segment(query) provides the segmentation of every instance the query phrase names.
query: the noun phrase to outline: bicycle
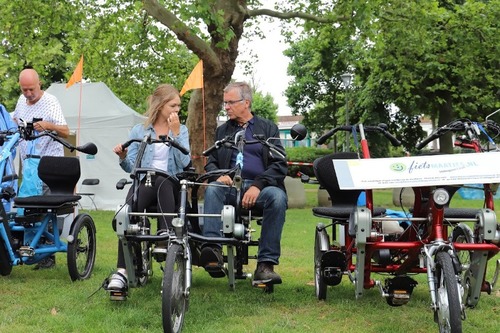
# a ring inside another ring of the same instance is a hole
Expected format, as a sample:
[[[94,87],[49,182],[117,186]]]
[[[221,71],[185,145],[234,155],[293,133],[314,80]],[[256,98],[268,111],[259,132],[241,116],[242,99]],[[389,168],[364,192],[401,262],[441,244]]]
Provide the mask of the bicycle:
[[[77,215],[70,225],[66,241],[62,240],[62,235],[57,222],[57,215],[72,214],[81,197],[73,193],[80,176],[80,165],[77,157],[62,157],[42,156],[38,170],[40,178],[47,184],[50,190],[50,194],[25,197],[16,197],[15,191],[6,187],[2,189],[2,196],[5,200],[14,202],[14,207],[23,208],[25,214],[21,216],[12,211],[6,211],[4,205],[0,205],[0,275],[5,276],[10,275],[14,266],[35,264],[47,257],[59,252],[66,252],[69,275],[72,281],[90,278],[94,266],[96,250],[95,226],[93,220],[88,214],[82,213]],[[32,140],[44,136],[48,136],[72,151],[77,151],[87,154],[96,155],[97,147],[91,142],[77,148],[51,132],[45,131],[38,134],[34,133],[32,123],[25,123],[16,130],[0,131],[0,142],[4,143],[0,156],[0,171],[3,176],[3,180],[17,181],[17,174],[5,175],[6,165],[8,158],[21,140]]]
[[[168,213],[164,212],[156,213],[156,209],[151,208],[146,211],[138,211],[137,207],[140,183],[142,178],[146,177],[146,186],[152,186],[154,175],[177,181],[174,177],[161,170],[141,167],[142,157],[147,146],[153,144],[166,144],[181,151],[185,155],[189,154],[188,150],[181,146],[173,139],[167,136],[161,136],[157,139],[153,139],[149,133],[142,139],[131,139],[121,145],[124,149],[134,142],[140,143],[135,164],[130,175],[133,188],[133,194],[131,201],[119,206],[112,222],[115,231],[121,243],[124,255],[128,285],[121,291],[110,291],[110,300],[124,300],[128,295],[129,287],[134,288],[144,286],[153,274],[152,263],[153,258],[159,263],[165,262],[165,268],[161,267],[165,276],[162,280],[162,294],[168,295],[172,290],[166,287],[184,285],[182,281],[173,282],[164,280],[173,277],[175,269],[177,248],[175,234],[178,219],[172,220],[173,228],[168,230],[161,230],[156,234],[151,234],[151,227],[149,218],[159,218],[163,216],[177,217],[178,213]],[[187,298],[183,298],[183,302],[179,305],[183,310],[164,309],[162,312],[165,332],[176,332],[182,325],[183,321],[184,307],[187,307]],[[185,187],[180,181],[180,200],[179,209],[180,215],[184,216],[183,212],[187,204],[184,193]],[[117,182],[117,189],[122,189],[128,182],[125,178]],[[186,259],[191,256],[186,252]],[[189,246],[184,249],[189,252]],[[171,302],[164,307],[171,306]],[[178,311],[181,315],[175,316]],[[184,260],[179,262],[184,265]],[[106,285],[107,279],[102,285]]]
[[[365,126],[359,125],[337,127],[318,139],[319,144],[338,131],[354,131],[361,136],[362,159],[352,162],[357,156],[330,158],[330,163],[338,180],[336,191],[341,195],[352,199],[339,208],[332,200],[332,207],[312,209],[316,216],[331,219],[332,223],[326,226],[321,222],[316,226],[315,247],[315,282],[317,299],[326,299],[326,286],[339,284],[343,275],[348,275],[355,286],[355,298],[362,298],[364,290],[378,286],[381,294],[390,306],[401,306],[408,302],[417,283],[410,275],[426,273],[435,320],[441,332],[461,332],[461,319],[466,317],[462,300],[463,290],[458,276],[459,266],[457,256],[458,251],[473,251],[475,264],[467,267],[482,281],[486,268],[485,262],[497,253],[500,234],[495,214],[490,208],[476,209],[472,212],[464,210],[454,210],[447,207],[450,199],[449,182],[444,177],[426,178],[417,170],[450,157],[432,156],[371,159],[364,131],[377,131],[382,133],[394,144],[398,140],[387,132],[386,126]],[[413,187],[415,198],[410,216],[392,218],[385,215],[385,208],[374,207],[372,190],[378,188]],[[459,243],[448,239],[448,227],[464,221],[475,221],[478,243],[465,242]],[[337,244],[331,244],[327,229],[332,226],[332,235],[336,237],[335,225],[340,225],[340,236]],[[361,191],[366,191],[366,206],[357,206],[355,200]],[[383,282],[372,279],[372,273],[393,275]],[[474,291],[481,287],[481,282],[470,279],[470,290]],[[433,139],[424,139],[417,147],[422,147]],[[323,180],[325,187],[333,185]],[[476,297],[476,292],[471,292],[471,299]],[[370,170],[379,170],[375,176]],[[413,174],[408,176],[410,168]]]
[[[189,301],[191,286],[192,265],[198,265],[200,243],[222,244],[228,248],[226,259],[229,285],[234,291],[236,279],[246,279],[249,275],[243,272],[243,266],[249,262],[248,247],[259,243],[251,238],[252,230],[250,224],[252,217],[250,211],[246,213],[246,219],[241,213],[239,195],[235,206],[226,205],[220,214],[206,214],[197,212],[198,202],[198,191],[201,186],[215,186],[205,183],[208,179],[226,174],[236,176],[235,187],[237,191],[241,191],[241,178],[242,156],[234,169],[217,170],[199,175],[191,169],[175,176],[179,179],[180,189],[177,213],[135,212],[128,203],[119,208],[115,216],[116,233],[122,241],[130,287],[142,286],[151,274],[150,263],[150,256],[158,242],[167,242],[166,253],[162,259],[164,263],[162,283],[162,323],[164,332],[181,332]],[[202,237],[198,217],[220,217],[224,222],[224,237]],[[160,235],[150,235],[147,217],[172,216],[172,228]],[[236,137],[228,137],[217,142],[202,154],[208,154],[213,150],[225,145],[243,148],[243,141],[241,135]],[[157,170],[134,167],[132,174],[132,186],[138,186],[138,173],[143,173],[146,177],[161,173]],[[139,152],[149,143],[167,143],[181,149],[172,139],[165,137],[159,140],[143,139]],[[254,143],[259,143],[274,149],[272,144],[258,137]],[[115,296],[122,298],[127,296],[127,290]],[[272,290],[272,286],[262,285],[268,293]],[[191,203],[188,197],[191,190]],[[123,179],[122,184],[127,182]],[[169,177],[163,173],[164,177]]]
[[[490,213],[494,212],[494,196],[499,184],[484,183],[481,188],[465,185],[460,187],[476,188],[484,192],[483,214],[479,216],[479,222],[475,224],[473,231],[468,223],[459,223],[453,229],[448,241],[453,243],[460,265],[459,273],[460,277],[459,281],[464,291],[463,305],[472,308],[476,306],[479,301],[481,292],[491,293],[498,278],[493,279],[491,283],[486,280],[485,275],[488,261],[492,256],[491,252],[486,255],[484,251],[468,249],[470,244],[493,243],[500,244],[498,240],[500,231],[498,227],[495,232],[496,219]],[[490,134],[492,133],[495,138],[500,135],[500,128],[498,124],[487,119],[484,124],[466,118],[462,118],[451,122],[437,129],[417,145],[417,149],[422,149],[430,142],[450,132],[463,134],[456,137],[454,141],[454,146],[473,151],[475,153],[486,153],[499,150]],[[468,217],[473,221],[477,219],[477,210],[459,209],[447,209],[444,215],[460,215]],[[497,259],[496,278],[500,269],[500,260]],[[486,138],[484,145],[480,139],[481,135]]]

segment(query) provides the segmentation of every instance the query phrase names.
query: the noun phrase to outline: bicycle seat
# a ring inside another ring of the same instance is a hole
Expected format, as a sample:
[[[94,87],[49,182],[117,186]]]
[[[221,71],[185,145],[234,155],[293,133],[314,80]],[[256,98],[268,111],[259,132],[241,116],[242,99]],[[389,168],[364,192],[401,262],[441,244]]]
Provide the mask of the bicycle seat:
[[[15,207],[25,208],[56,209],[70,207],[82,197],[74,194],[75,187],[80,177],[80,164],[78,158],[74,157],[65,157],[43,156],[38,167],[38,174],[40,178],[50,189],[50,193],[45,195],[40,195],[25,197],[18,197],[14,199],[14,203]]]
[[[326,155],[317,159],[313,163],[313,169],[316,177],[321,187],[325,189],[328,193],[332,204],[330,207],[314,207],[312,210],[314,215],[318,217],[340,220],[348,220],[350,215],[357,204],[358,199],[362,191],[360,190],[344,190],[340,189],[336,172],[332,160],[335,159],[357,159],[358,155],[353,152],[339,152]],[[372,215],[375,216],[381,215],[385,213],[386,209],[377,207],[373,209]]]

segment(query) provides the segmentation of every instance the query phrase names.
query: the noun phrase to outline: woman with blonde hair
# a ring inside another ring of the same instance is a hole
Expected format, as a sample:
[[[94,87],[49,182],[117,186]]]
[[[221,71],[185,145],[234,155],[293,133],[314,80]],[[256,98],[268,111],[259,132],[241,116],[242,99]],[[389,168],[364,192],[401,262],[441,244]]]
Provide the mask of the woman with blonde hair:
[[[137,211],[142,211],[148,207],[156,205],[159,212],[171,213],[175,211],[175,199],[177,195],[176,175],[190,165],[190,155],[185,155],[177,149],[163,144],[153,144],[146,147],[141,163],[141,167],[159,169],[167,172],[170,177],[166,178],[159,175],[154,176],[151,187],[145,186],[145,179],[142,179],[138,193]],[[168,136],[174,139],[182,146],[189,150],[189,137],[187,127],[180,123],[178,114],[181,104],[180,95],[176,88],[168,84],[161,84],[155,90],[152,95],[147,98],[148,108],[145,114],[147,118],[144,124],[139,124],[133,127],[128,139],[143,139],[146,134],[150,134],[153,140],[162,136]],[[128,285],[122,246],[118,243],[117,271],[111,276],[107,287],[107,291],[121,291],[126,289]],[[121,168],[128,173],[132,172],[138,154],[139,143],[134,142],[129,147],[124,149],[120,143],[113,148],[114,153],[118,155]],[[164,231],[171,226],[172,217],[165,216],[158,219],[158,232]],[[127,202],[131,202],[133,195],[133,188],[131,188],[126,197]]]

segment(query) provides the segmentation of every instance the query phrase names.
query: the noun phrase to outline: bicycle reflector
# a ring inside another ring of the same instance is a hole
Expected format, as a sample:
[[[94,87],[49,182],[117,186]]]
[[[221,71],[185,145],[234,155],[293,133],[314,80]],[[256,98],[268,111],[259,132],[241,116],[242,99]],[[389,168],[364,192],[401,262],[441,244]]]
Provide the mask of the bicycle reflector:
[[[448,192],[444,189],[443,188],[439,188],[435,190],[433,194],[433,199],[436,204],[442,206],[448,203],[450,196]]]

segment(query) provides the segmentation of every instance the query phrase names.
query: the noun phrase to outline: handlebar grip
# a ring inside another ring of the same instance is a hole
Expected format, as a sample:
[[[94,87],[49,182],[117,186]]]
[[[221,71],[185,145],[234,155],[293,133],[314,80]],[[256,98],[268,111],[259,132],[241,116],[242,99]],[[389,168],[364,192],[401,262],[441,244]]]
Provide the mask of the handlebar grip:
[[[399,140],[390,133],[384,130],[382,132],[385,137],[390,141],[392,145],[396,147],[401,145],[402,144],[400,140]]]
[[[218,142],[215,143],[217,144],[215,144],[207,149],[208,150],[203,151],[202,154],[203,156],[207,156],[211,154],[212,152],[218,148]]]
[[[120,145],[122,146],[122,149],[124,149],[128,148],[133,141],[128,141]]]
[[[317,138],[316,143],[320,145],[326,142],[326,140],[332,136],[336,131],[334,128],[323,135],[318,139]]]
[[[437,133],[432,133],[431,135],[427,137],[422,141],[416,145],[416,149],[419,150],[420,150],[426,146],[429,143],[438,137],[436,134]]]
[[[344,125],[345,126],[340,126],[333,129],[329,131],[323,135],[317,140],[316,141],[317,144],[323,144],[329,138],[338,131],[342,130],[343,131],[350,131],[352,130],[352,126]]]
[[[121,190],[123,189],[125,185],[131,183],[131,182],[124,178],[120,179],[116,184],[116,189]]]

